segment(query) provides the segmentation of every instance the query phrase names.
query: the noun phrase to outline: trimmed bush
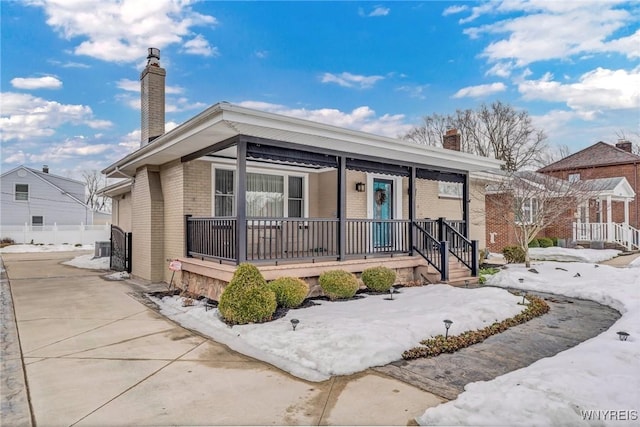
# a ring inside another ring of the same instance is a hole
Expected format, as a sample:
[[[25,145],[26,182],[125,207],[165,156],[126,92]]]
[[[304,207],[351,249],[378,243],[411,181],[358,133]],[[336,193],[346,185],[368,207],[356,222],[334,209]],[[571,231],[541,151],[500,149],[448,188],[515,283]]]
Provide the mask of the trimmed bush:
[[[246,263],[242,263],[237,269],[231,281],[225,289],[220,298],[218,309],[223,318],[228,322],[235,324],[243,324],[261,322],[270,320],[277,307],[276,298],[275,293],[267,287],[266,282],[258,269],[253,265]]]
[[[507,263],[525,263],[525,254],[524,250],[519,246],[507,246],[502,251],[504,256]]]
[[[528,245],[529,248],[536,248],[540,247],[539,240],[534,238]]]
[[[381,266],[366,269],[362,273],[361,278],[366,287],[374,291],[381,292],[387,292],[395,282],[396,276],[396,272],[388,267]]]
[[[321,274],[319,278],[319,284],[325,295],[327,295],[331,300],[342,299],[347,299],[353,297],[359,288],[358,280],[353,274],[342,270],[330,270]]]
[[[299,278],[289,277],[281,277],[268,283],[268,288],[272,290],[276,297],[276,301],[278,306],[286,308],[291,308],[300,306],[310,291],[308,284]]]
[[[557,248],[558,244],[558,237],[553,237],[551,238],[552,242],[552,246],[556,246]]]
[[[538,239],[539,246],[542,248],[547,248],[553,246],[554,246],[553,240],[550,238],[544,237]]]

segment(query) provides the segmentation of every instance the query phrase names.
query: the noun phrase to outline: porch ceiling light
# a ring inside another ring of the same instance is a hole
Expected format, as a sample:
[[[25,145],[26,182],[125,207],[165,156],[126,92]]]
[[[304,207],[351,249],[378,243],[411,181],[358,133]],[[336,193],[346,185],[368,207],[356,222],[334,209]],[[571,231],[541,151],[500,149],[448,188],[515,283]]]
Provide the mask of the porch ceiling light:
[[[357,192],[364,192],[366,191],[366,187],[365,183],[361,182],[359,182],[355,184],[355,188]]]
[[[621,341],[626,341],[629,335],[629,333],[622,331],[618,331],[617,333],[620,340]]]
[[[449,338],[448,337],[448,331],[451,326],[453,322],[451,320],[447,319],[446,319],[443,321],[445,326],[445,339]]]
[[[294,318],[290,320],[293,330],[294,331],[295,331],[298,324],[299,324],[299,320]]]

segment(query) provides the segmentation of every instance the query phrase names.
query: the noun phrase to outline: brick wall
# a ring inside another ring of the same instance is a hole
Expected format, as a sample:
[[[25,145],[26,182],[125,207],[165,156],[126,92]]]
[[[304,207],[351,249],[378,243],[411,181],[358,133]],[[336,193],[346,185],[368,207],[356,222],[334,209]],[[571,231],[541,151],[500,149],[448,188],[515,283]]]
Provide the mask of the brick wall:
[[[161,166],[160,174],[164,201],[164,234],[163,238],[164,252],[159,262],[162,264],[161,270],[163,274],[164,281],[169,281],[171,277],[171,273],[168,269],[168,264],[167,259],[173,259],[184,256],[184,237],[185,233],[184,220],[185,211],[184,206],[189,199],[184,196],[185,185],[184,172],[187,164],[182,164],[179,160]]]
[[[580,169],[551,172],[547,174],[563,179],[568,179],[569,174],[579,173],[582,180],[590,179],[603,178],[625,177],[637,196],[638,194],[638,185],[640,185],[640,171],[637,165],[631,164],[619,165],[597,167],[586,169]],[[630,225],[636,228],[640,228],[640,204],[638,204],[638,196],[634,200],[629,203],[629,221]],[[613,217],[615,222],[623,222],[624,218],[624,203],[615,203],[612,205],[613,211]],[[603,206],[603,210],[606,216],[606,206]]]
[[[165,130],[165,81],[166,71],[162,68],[155,66],[147,66],[141,74],[141,146],[145,145],[153,138],[164,134]]]

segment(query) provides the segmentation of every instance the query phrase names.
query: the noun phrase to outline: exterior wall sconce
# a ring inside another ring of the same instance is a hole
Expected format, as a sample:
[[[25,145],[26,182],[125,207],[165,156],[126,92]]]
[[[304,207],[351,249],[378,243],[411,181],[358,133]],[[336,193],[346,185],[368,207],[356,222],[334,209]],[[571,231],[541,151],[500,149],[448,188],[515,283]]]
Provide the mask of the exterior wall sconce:
[[[365,192],[366,188],[366,187],[365,183],[361,182],[359,182],[355,184],[355,188],[357,192]]]

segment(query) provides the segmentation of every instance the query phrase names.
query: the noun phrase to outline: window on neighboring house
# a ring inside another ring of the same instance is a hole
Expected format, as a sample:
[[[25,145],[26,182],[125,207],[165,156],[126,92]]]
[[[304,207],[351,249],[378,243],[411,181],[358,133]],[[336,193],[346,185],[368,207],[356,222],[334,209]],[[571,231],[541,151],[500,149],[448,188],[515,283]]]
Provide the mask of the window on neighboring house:
[[[462,198],[463,188],[463,183],[448,182],[440,181],[438,183],[439,197],[458,198]]]
[[[18,201],[28,201],[29,199],[29,185],[27,184],[15,184],[15,200]]]
[[[215,207],[214,215],[217,217],[232,216],[234,215],[235,196],[234,195],[234,174],[232,170],[215,169],[215,199],[214,203]]]
[[[568,175],[568,181],[571,182],[575,182],[580,181],[580,173],[574,173]]]
[[[539,208],[539,204],[538,200],[533,198],[524,200],[520,199],[516,199],[516,206],[515,219],[517,223],[526,224],[530,224],[536,222]]]
[[[43,216],[32,216],[31,226],[43,226],[44,224],[44,220]]]
[[[304,177],[284,174],[278,175],[248,172],[246,182],[246,217],[271,217],[275,218],[286,217],[304,217],[304,196],[305,192]],[[235,174],[233,170],[215,169],[215,216],[234,216],[235,192]]]

